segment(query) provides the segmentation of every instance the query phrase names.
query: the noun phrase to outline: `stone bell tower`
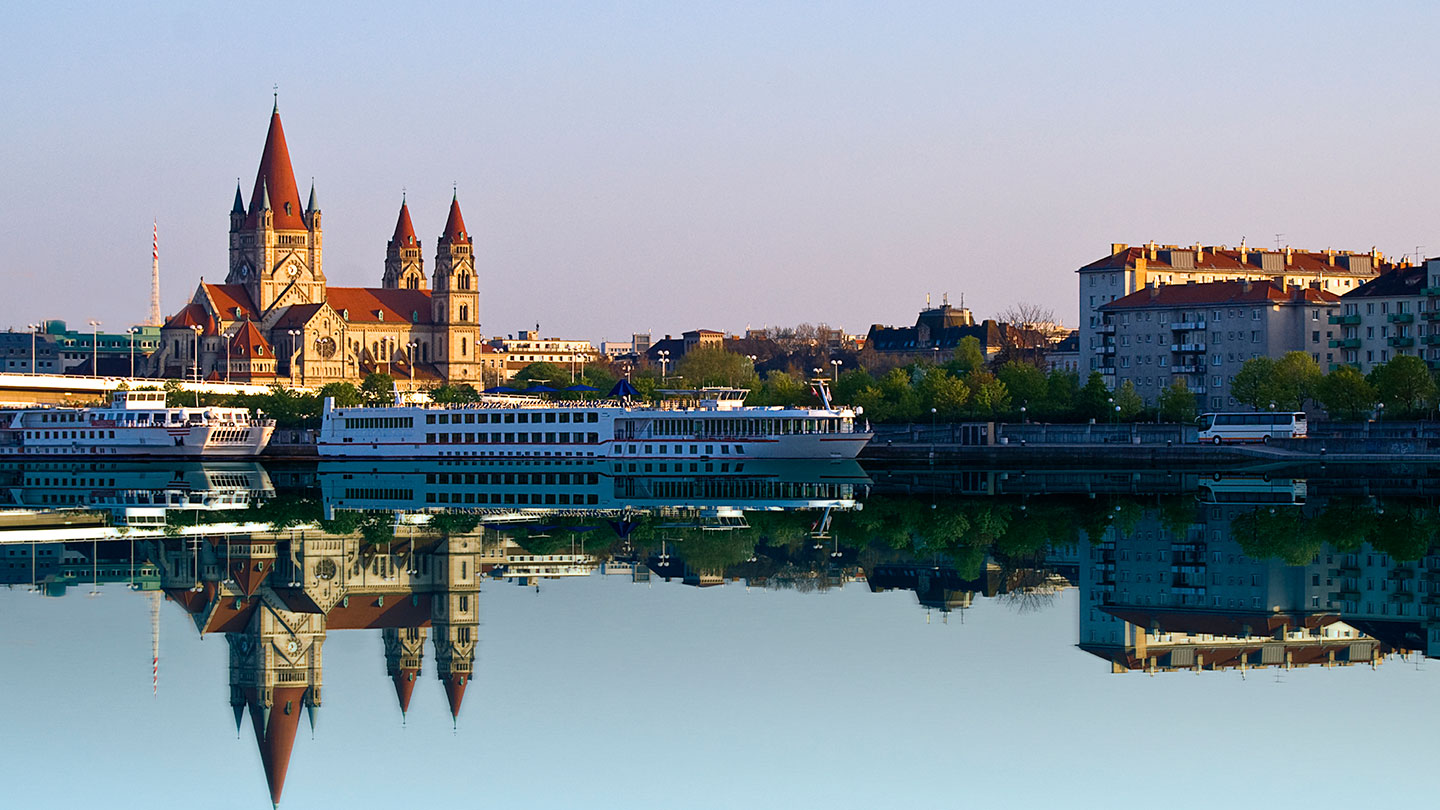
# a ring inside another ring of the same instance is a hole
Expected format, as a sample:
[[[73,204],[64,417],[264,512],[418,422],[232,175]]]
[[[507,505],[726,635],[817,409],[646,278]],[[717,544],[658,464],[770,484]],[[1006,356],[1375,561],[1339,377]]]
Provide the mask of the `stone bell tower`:
[[[441,375],[449,381],[477,380],[479,364],[478,283],[475,270],[472,235],[467,231],[458,203],[458,197],[453,197],[444,231],[438,241],[433,278],[432,318],[436,327],[435,344],[431,354]]]

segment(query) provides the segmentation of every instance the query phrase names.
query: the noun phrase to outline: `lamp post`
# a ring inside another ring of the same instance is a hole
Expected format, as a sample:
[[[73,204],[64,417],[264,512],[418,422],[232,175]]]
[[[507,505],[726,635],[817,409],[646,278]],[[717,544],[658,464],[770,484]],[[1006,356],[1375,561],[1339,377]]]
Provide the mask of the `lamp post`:
[[[662,383],[667,373],[668,363],[668,358],[671,353],[669,350],[659,350],[656,353],[662,366]]]
[[[409,370],[409,387],[413,393],[414,387],[415,353],[417,349],[418,343],[413,341],[407,344],[407,355]],[[484,386],[482,375],[482,389]]]
[[[130,327],[127,331],[130,338],[130,378],[135,379],[135,336],[140,329],[137,327]]]
[[[41,324],[36,323],[32,324],[27,324],[32,333],[32,348],[30,368],[31,374],[38,374],[38,367],[36,357],[36,343]]]
[[[1022,417],[1022,424],[1028,424],[1028,419],[1027,415],[1028,407],[1028,400],[1021,406],[1020,410]]]
[[[191,328],[194,334],[194,346],[193,371],[194,381],[198,384],[199,380],[200,358],[200,337],[203,327],[199,325],[192,325]]]
[[[302,347],[299,339],[303,334],[303,330],[295,329],[291,329],[287,331],[290,342],[290,350],[289,355],[291,384],[294,385],[296,376],[296,356]],[[303,383],[303,367],[301,377]]]
[[[90,319],[88,322],[92,329],[92,377],[99,377],[98,368],[98,327],[103,323],[95,319]]]
[[[833,368],[833,374],[832,381],[838,384],[838,368],[843,365],[843,361],[838,359],[833,359],[829,361]]]

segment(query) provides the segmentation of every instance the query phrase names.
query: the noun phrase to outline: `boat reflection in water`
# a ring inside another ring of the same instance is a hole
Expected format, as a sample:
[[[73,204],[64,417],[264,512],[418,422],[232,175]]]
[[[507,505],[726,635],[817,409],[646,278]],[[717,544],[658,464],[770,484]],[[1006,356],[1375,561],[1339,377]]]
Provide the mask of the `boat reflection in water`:
[[[222,634],[229,644],[229,697],[237,730],[248,721],[258,744],[271,800],[280,801],[296,735],[323,704],[323,645],[331,630],[379,630],[402,723],[420,681],[438,682],[456,724],[476,665],[482,583],[502,579],[537,588],[542,580],[608,574],[646,583],[653,577],[704,588],[739,581],[754,587],[818,592],[862,581],[873,592],[911,591],[928,615],[948,616],[991,598],[1021,611],[1047,609],[1065,590],[1078,589],[1078,649],[1117,672],[1216,671],[1380,663],[1394,654],[1440,655],[1440,528],[1428,481],[1305,478],[1298,474],[1109,473],[1085,478],[1074,471],[972,472],[943,476],[887,472],[871,478],[854,462],[747,461],[692,468],[692,463],[585,459],[517,460],[459,459],[433,463],[322,464],[311,473],[288,470],[283,479],[308,485],[276,491],[264,469],[251,465],[207,465],[175,471],[108,465],[26,465],[5,470],[8,501],[0,516],[0,581],[57,596],[78,582],[119,582],[173,601],[204,635]]]

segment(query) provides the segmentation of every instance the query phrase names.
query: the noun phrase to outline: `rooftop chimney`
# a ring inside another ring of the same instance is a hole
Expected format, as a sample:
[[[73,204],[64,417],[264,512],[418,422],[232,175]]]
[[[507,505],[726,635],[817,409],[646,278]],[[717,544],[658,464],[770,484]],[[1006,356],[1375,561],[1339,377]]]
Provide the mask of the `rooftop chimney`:
[[[1128,244],[1124,243],[1111,243],[1111,255],[1116,255],[1128,249]]]

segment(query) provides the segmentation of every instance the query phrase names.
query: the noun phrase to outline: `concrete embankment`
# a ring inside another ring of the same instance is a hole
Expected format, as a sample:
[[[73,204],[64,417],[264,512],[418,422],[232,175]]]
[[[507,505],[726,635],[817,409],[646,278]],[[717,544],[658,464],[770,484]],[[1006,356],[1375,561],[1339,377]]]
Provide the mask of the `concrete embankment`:
[[[1054,425],[987,423],[967,423],[946,425],[888,425],[876,427],[876,437],[861,454],[862,460],[936,460],[1025,465],[1036,463],[1133,463],[1139,465],[1199,465],[1265,461],[1292,463],[1440,462],[1440,426],[1388,425],[1332,426],[1304,439],[1274,439],[1269,444],[1253,443],[1215,445],[1198,443],[1195,426],[1140,424],[1093,425]]]

